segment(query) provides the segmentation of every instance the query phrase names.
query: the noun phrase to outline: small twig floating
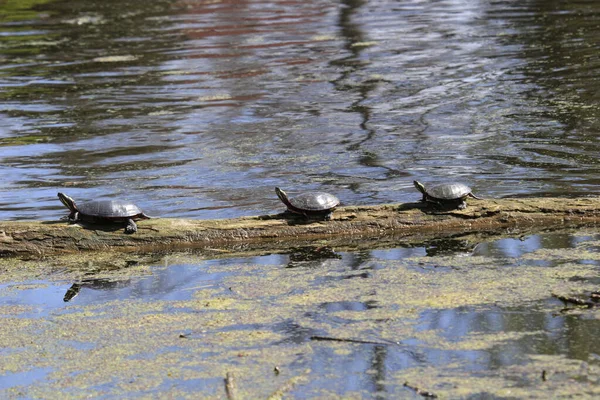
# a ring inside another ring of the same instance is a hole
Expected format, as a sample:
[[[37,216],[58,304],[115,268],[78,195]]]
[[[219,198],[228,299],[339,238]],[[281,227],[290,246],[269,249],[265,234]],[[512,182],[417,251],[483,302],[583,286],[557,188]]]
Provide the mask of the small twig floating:
[[[403,385],[403,386],[413,390],[414,391],[418,394],[424,397],[429,398],[438,398],[438,397],[435,393],[421,389],[415,386],[410,385],[407,381]]]
[[[398,343],[392,342],[373,341],[367,340],[356,339],[348,338],[341,338],[322,336],[314,335],[310,337],[310,340],[321,341],[332,341],[343,342],[354,343],[367,344],[386,345],[384,346],[393,345],[398,345]]]

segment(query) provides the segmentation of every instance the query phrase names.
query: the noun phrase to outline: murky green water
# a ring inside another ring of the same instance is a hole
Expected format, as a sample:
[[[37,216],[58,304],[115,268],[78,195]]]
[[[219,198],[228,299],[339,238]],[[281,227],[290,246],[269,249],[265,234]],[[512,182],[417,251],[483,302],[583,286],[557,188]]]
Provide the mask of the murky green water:
[[[297,250],[291,253],[248,258],[195,261],[193,253],[156,256],[147,263],[135,261],[135,256],[122,255],[124,259],[59,270],[41,280],[14,281],[0,283],[0,311],[4,329],[0,339],[4,362],[0,379],[1,398],[54,398],[68,395],[100,397],[225,397],[223,378],[233,372],[242,398],[265,398],[281,389],[288,398],[417,398],[414,387],[448,398],[547,398],[574,395],[592,398],[600,393],[600,344],[595,338],[600,328],[597,311],[561,302],[555,296],[576,291],[583,298],[597,288],[600,257],[596,251],[600,238],[592,231],[577,233],[558,233],[497,240],[467,247],[445,242],[419,247],[387,249],[350,253],[320,248]]]
[[[57,219],[67,212],[55,196],[61,190],[80,201],[115,196],[132,199],[151,215],[193,218],[223,218],[282,211],[272,188],[327,190],[347,204],[372,204],[418,200],[412,179],[433,183],[449,179],[467,182],[483,197],[599,195],[598,125],[599,3],[592,1],[249,1],[88,1],[68,2],[28,0],[0,2],[0,220]],[[222,380],[226,372],[237,371],[238,389],[249,398],[263,398],[297,377],[288,393],[296,397],[420,397],[403,382],[452,398],[509,397],[598,394],[598,312],[591,310],[564,311],[551,292],[576,283],[589,290],[597,283],[596,232],[584,231],[475,243],[459,239],[432,241],[420,247],[360,252],[298,252],[247,259],[180,261],[158,254],[139,264],[113,266],[63,267],[2,280],[0,309],[6,322],[0,354],[11,360],[0,367],[0,395],[15,397],[158,395],[224,397]],[[402,280],[411,278],[420,302],[393,296],[390,287],[402,294]],[[474,293],[474,297],[451,296],[442,284],[459,280],[462,273],[473,287],[458,286],[455,293]],[[366,340],[373,343],[317,341],[320,336]],[[494,281],[511,277],[504,289],[478,290]]]

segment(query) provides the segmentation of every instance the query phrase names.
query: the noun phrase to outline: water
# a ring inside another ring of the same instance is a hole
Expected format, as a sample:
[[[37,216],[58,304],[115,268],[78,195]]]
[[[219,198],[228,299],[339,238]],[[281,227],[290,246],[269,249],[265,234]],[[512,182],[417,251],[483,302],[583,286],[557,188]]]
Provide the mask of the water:
[[[525,393],[534,398],[548,397],[561,390],[590,395],[599,376],[600,348],[595,337],[600,327],[592,311],[561,303],[552,293],[575,282],[588,281],[588,288],[597,288],[598,234],[556,233],[478,243],[468,249],[446,243],[444,254],[430,254],[430,249],[442,245],[374,250],[358,253],[319,248],[303,248],[287,254],[181,263],[181,254],[167,255],[140,275],[129,268],[107,268],[103,278],[82,275],[77,281],[67,280],[68,273],[54,273],[45,280],[3,283],[0,287],[1,316],[4,320],[4,368],[0,380],[0,396],[32,398],[41,393],[52,398],[69,392],[61,384],[66,378],[78,390],[96,396],[115,397],[146,393],[163,396],[224,396],[222,378],[230,371],[238,374],[238,386],[250,398],[264,398],[290,380],[301,378],[287,390],[292,397],[326,397],[330,395],[392,398],[409,397],[415,394],[404,383],[450,398],[469,396],[505,397],[509,390],[517,397]],[[582,256],[573,258],[572,247],[576,247]],[[540,385],[542,370],[549,381]],[[67,296],[76,286],[77,295]],[[37,346],[25,346],[31,339]]]
[[[273,190],[276,185],[291,192],[310,189],[333,192],[347,205],[413,201],[420,197],[411,182],[465,181],[482,197],[599,195],[597,71],[599,64],[598,2],[591,1],[338,1],[96,1],[63,2],[36,0],[0,4],[0,220],[57,219],[67,213],[55,195],[60,190],[80,201],[117,196],[135,201],[150,215],[207,219],[271,213],[283,210]],[[124,274],[97,269],[87,274],[67,270],[3,281],[0,291],[2,315],[11,321],[0,354],[11,354],[11,364],[0,367],[0,389],[15,397],[57,397],[56,374],[97,397],[137,393],[185,396],[196,391],[219,398],[226,368],[247,366],[239,380],[252,396],[265,397],[308,368],[310,384],[299,382],[291,394],[299,397],[360,396],[420,397],[403,382],[451,396],[547,397],[564,390],[590,395],[598,381],[597,319],[594,312],[564,311],[551,290],[597,284],[595,232],[574,232],[477,242],[460,238],[430,241],[418,247],[349,252],[301,250],[256,258],[147,263],[149,271]],[[445,279],[471,273],[476,301],[456,297],[457,307],[448,307],[432,295],[429,306],[384,299],[396,268],[405,278],[426,279],[415,295],[438,292],[447,302],[454,298],[430,277]],[[107,361],[124,356],[148,358],[162,367],[189,365],[168,378],[141,362],[126,374]],[[527,283],[528,271],[565,273],[564,286],[548,287],[532,282],[531,293],[519,286],[520,274]],[[152,334],[165,340],[165,348],[149,355],[136,348],[132,333],[152,344]],[[209,310],[231,307],[232,323],[204,316],[198,297],[206,296]],[[40,332],[50,344],[40,350],[17,341],[21,331]],[[366,339],[374,343],[328,343],[309,339],[325,335]],[[477,287],[511,276],[510,289],[480,292]],[[96,367],[113,376],[94,381],[88,369]],[[337,296],[316,301],[313,294],[339,288]],[[158,320],[181,315],[171,329]],[[281,376],[272,376],[277,359],[283,365]],[[269,312],[244,314],[243,305]],[[111,354],[108,337],[121,338]],[[137,323],[156,316],[155,327]],[[312,296],[306,305],[298,301],[305,292]],[[561,270],[581,267],[581,276]],[[89,349],[99,349],[100,359],[90,357]],[[105,317],[108,327],[93,324]],[[210,326],[200,328],[193,316]],[[491,274],[501,268],[507,276]],[[548,374],[540,387],[542,370]]]
[[[272,212],[282,209],[272,190],[277,185],[290,190],[319,189],[335,192],[345,204],[370,204],[413,200],[418,197],[410,181],[440,182],[451,178],[469,183],[487,197],[598,194],[595,85],[593,80],[599,43],[594,25],[596,4],[587,0],[556,5],[552,2],[397,2],[327,1],[160,2],[82,2],[76,7],[41,0],[30,10],[3,8],[0,81],[1,153],[0,220],[55,219],[65,213],[55,194],[61,189],[79,201],[116,196],[132,199],[153,215],[196,218],[221,218]]]

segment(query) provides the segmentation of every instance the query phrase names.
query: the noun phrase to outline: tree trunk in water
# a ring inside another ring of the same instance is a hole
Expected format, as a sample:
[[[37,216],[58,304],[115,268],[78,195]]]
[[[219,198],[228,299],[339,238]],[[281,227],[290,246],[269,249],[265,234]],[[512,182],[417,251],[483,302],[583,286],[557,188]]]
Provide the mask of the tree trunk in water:
[[[138,232],[130,235],[124,233],[124,225],[115,224],[101,225],[83,224],[70,224],[64,221],[32,221],[22,222],[10,221],[0,222],[0,255],[9,256],[21,255],[38,256],[72,252],[113,250],[122,251],[142,251],[167,250],[185,247],[209,247],[215,249],[244,244],[250,251],[254,247],[281,246],[282,242],[289,247],[299,241],[326,239],[339,241],[420,235],[429,237],[446,236],[451,233],[499,232],[508,229],[555,228],[600,223],[600,198],[568,198],[532,198],[485,200],[469,200],[469,206],[464,210],[439,210],[433,204],[415,203],[340,207],[334,213],[331,221],[317,221],[286,213],[281,214],[217,220],[200,220],[156,218],[138,222]]]

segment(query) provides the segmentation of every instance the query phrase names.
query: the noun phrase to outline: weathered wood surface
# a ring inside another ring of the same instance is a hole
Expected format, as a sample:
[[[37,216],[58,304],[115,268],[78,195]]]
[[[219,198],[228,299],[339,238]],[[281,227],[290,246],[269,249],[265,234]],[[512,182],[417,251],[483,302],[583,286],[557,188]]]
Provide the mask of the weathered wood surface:
[[[583,198],[530,198],[483,200],[471,200],[466,210],[440,211],[422,203],[391,204],[374,206],[355,206],[341,207],[335,211],[332,221],[312,221],[286,214],[246,217],[222,220],[198,220],[161,218],[139,221],[137,233],[131,235],[123,234],[123,227],[70,224],[63,221],[16,221],[0,222],[0,255],[11,256],[19,255],[40,256],[89,250],[145,251],[166,250],[189,247],[225,248],[229,246],[243,244],[250,249],[254,246],[266,247],[271,242],[275,248],[283,244],[316,239],[344,239],[353,240],[421,235],[433,237],[454,232],[459,233],[501,231],[508,229],[553,228],[600,223],[600,197]]]

